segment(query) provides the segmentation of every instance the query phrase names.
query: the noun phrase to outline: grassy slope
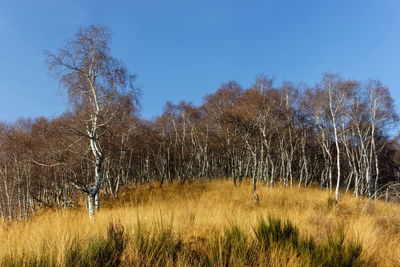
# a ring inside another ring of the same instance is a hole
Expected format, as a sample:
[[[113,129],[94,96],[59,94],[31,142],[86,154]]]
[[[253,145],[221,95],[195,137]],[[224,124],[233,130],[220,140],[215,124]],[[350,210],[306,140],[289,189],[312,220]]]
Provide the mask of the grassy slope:
[[[47,211],[24,223],[0,224],[0,257],[7,255],[33,254],[39,255],[44,251],[51,254],[57,263],[63,263],[65,252],[76,239],[83,244],[94,237],[105,234],[110,221],[121,222],[129,236],[134,234],[139,219],[143,228],[148,230],[161,225],[171,225],[174,232],[179,234],[185,243],[190,243],[200,237],[208,238],[215,231],[223,232],[225,227],[238,224],[244,232],[254,236],[253,229],[260,217],[272,216],[283,219],[290,219],[299,229],[302,236],[312,236],[317,243],[323,241],[329,231],[335,232],[342,223],[345,227],[347,240],[357,239],[363,244],[362,259],[368,265],[391,266],[400,265],[400,218],[397,217],[400,205],[381,202],[369,202],[344,195],[336,207],[329,193],[315,188],[290,188],[276,187],[272,189],[259,186],[260,205],[255,206],[252,199],[251,184],[247,181],[235,188],[232,181],[219,181],[165,185],[161,188],[154,186],[149,192],[145,186],[130,189],[118,200],[102,200],[102,210],[97,214],[94,223],[89,222],[86,211],[79,209],[66,210],[61,212]],[[135,251],[133,242],[128,241],[123,258],[128,259]],[[288,256],[288,264],[296,265],[296,257]],[[278,264],[280,260],[279,254],[274,261]]]

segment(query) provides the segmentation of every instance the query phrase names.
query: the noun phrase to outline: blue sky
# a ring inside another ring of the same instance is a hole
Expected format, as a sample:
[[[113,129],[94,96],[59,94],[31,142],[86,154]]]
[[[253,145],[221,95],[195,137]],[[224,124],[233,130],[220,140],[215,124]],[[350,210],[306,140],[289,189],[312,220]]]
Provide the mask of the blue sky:
[[[44,60],[43,50],[56,51],[66,39],[72,37],[80,25],[103,24],[111,28],[114,34],[112,44],[112,55],[122,60],[130,70],[138,74],[137,84],[142,90],[141,104],[143,117],[149,119],[161,113],[167,100],[174,102],[181,100],[191,101],[195,104],[200,104],[206,94],[213,92],[224,82],[234,79],[246,87],[251,85],[257,74],[262,73],[275,77],[278,83],[284,79],[313,85],[320,80],[322,73],[329,71],[341,73],[343,77],[365,81],[369,78],[378,78],[389,87],[397,107],[400,100],[400,0],[337,0],[333,1],[315,0],[271,0],[267,1],[247,0],[163,0],[100,1],[56,0],[18,1],[0,0],[0,120],[13,121],[20,117],[57,116],[67,109],[65,95],[59,93],[58,83],[49,77]]]

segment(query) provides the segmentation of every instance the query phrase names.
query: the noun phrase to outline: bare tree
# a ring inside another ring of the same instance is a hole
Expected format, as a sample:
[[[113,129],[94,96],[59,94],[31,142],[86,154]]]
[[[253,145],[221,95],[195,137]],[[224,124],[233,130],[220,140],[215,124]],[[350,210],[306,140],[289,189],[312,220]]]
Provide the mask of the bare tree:
[[[324,89],[328,90],[329,109],[331,117],[331,121],[333,128],[336,151],[337,174],[335,195],[336,203],[338,202],[339,192],[339,188],[341,177],[340,151],[339,142],[339,131],[338,127],[340,120],[341,115],[342,117],[342,104],[344,100],[345,94],[343,93],[345,85],[338,79],[337,75],[328,73],[324,75],[323,79],[323,83]]]
[[[378,152],[375,139],[376,139],[376,131],[378,127],[381,129],[385,127],[389,124],[398,120],[398,119],[394,111],[393,102],[392,98],[391,98],[387,87],[383,86],[381,82],[376,80],[370,80],[367,84],[368,103],[370,120],[371,134],[371,143],[369,156],[370,158],[369,162],[374,164],[374,168],[375,173],[374,192],[374,196],[376,199],[377,194],[379,179],[379,171]],[[368,185],[369,196],[371,197],[372,185],[372,180]]]
[[[93,159],[94,177],[94,182],[88,183],[73,183],[76,188],[89,195],[89,217],[93,218],[97,205],[98,194],[103,182],[103,176],[102,171],[105,154],[101,139],[111,121],[115,118],[115,108],[119,103],[121,99],[127,96],[134,97],[133,83],[135,76],[130,74],[125,66],[118,60],[111,57],[109,44],[111,39],[111,32],[107,27],[99,25],[93,25],[80,28],[73,39],[66,42],[64,46],[55,53],[46,52],[49,72],[59,80],[62,87],[67,90],[70,103],[78,115],[80,124],[72,126],[78,136],[87,138]]]

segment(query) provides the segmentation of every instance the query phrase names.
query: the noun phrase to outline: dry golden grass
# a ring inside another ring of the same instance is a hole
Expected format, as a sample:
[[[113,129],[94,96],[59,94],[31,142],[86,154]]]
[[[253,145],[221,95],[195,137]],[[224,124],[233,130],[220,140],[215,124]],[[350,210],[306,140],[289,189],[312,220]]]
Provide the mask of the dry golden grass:
[[[89,222],[85,209],[70,209],[59,212],[53,211],[46,211],[27,222],[7,224],[0,224],[0,258],[11,254],[15,255],[30,254],[40,255],[44,250],[52,256],[57,264],[63,263],[66,249],[76,240],[82,243],[96,236],[105,234],[110,221],[122,223],[127,233],[133,233],[138,222],[146,229],[151,229],[161,224],[171,225],[174,232],[178,233],[185,242],[190,243],[193,239],[210,236],[215,231],[222,231],[226,227],[233,224],[239,225],[245,231],[251,234],[259,218],[271,215],[278,218],[289,219],[298,227],[302,235],[312,235],[318,243],[326,236],[327,232],[336,230],[342,223],[346,228],[346,239],[359,239],[363,246],[362,259],[366,265],[391,266],[400,266],[400,228],[399,205],[377,201],[371,201],[366,204],[366,200],[343,195],[338,205],[335,205],[329,192],[313,188],[286,188],[278,186],[272,189],[259,185],[258,190],[260,201],[258,207],[253,202],[250,181],[245,181],[236,188],[231,180],[218,180],[209,182],[189,182],[183,185],[176,183],[160,187],[155,184],[149,191],[145,185],[130,189],[117,200],[103,200],[101,210],[96,216],[94,222]],[[288,266],[300,265],[294,255],[288,255],[285,261]],[[124,253],[125,257],[134,252],[133,244],[129,241]],[[282,258],[271,259],[270,266],[282,264]]]

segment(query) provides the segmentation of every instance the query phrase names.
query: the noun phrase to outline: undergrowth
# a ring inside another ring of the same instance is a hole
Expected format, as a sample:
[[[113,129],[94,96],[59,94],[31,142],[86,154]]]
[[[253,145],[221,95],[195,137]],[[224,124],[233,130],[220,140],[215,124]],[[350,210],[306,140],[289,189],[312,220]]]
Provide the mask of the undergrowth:
[[[124,234],[124,230],[123,226],[119,224],[117,226],[110,222],[107,232],[107,236],[105,237],[100,236],[90,241],[86,249],[83,248],[80,242],[76,241],[67,249],[65,257],[65,266],[77,267],[84,266],[119,266],[121,261],[121,257],[124,250],[127,237]]]
[[[74,240],[70,246],[66,251],[64,257],[65,261],[62,265],[70,267],[97,266],[101,267],[112,266],[119,266],[121,262],[121,257],[125,247],[126,237],[124,234],[124,230],[123,226],[119,224],[117,226],[110,222],[107,232],[107,236],[105,237],[100,236],[89,241],[85,248],[79,240]],[[16,256],[12,254],[5,257],[1,262],[1,266],[10,267],[18,266],[39,267],[59,266],[60,264],[56,263],[54,255],[53,258],[48,251],[43,251],[40,256],[34,255],[24,254],[20,256]]]
[[[363,264],[360,258],[362,247],[358,241],[354,240],[346,241],[344,227],[340,227],[336,233],[328,233],[326,237],[322,242],[318,243],[312,238],[301,234],[298,228],[290,221],[268,216],[267,221],[261,217],[251,233],[245,232],[238,224],[232,224],[225,228],[222,232],[216,231],[206,237],[197,237],[189,242],[185,243],[179,234],[173,232],[172,225],[160,222],[151,229],[147,231],[139,221],[132,234],[125,232],[121,224],[109,224],[106,236],[99,236],[88,241],[86,246],[79,240],[75,239],[65,252],[63,266],[179,266],[183,265],[198,266],[226,266],[285,265],[291,262],[295,265],[324,266],[359,266]],[[60,266],[55,261],[54,255],[44,252],[40,256],[24,254],[19,256],[9,255],[2,260],[1,266]],[[125,251],[127,241],[131,243],[134,251]]]

